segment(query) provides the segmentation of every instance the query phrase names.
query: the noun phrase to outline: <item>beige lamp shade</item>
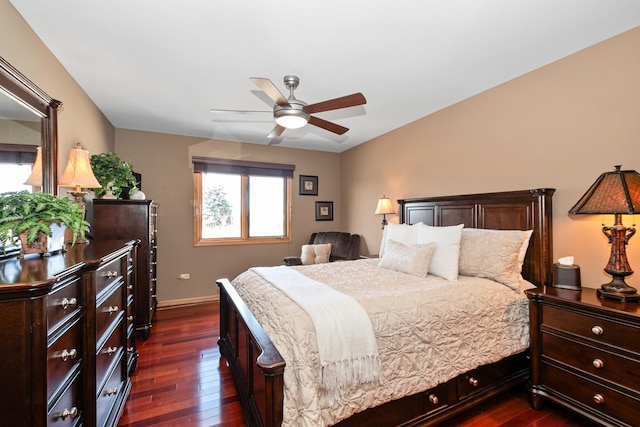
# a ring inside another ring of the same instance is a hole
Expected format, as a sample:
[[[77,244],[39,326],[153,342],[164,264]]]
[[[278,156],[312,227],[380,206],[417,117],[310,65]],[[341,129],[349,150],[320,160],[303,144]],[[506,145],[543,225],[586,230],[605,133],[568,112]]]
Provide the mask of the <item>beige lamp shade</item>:
[[[36,158],[30,175],[24,183],[25,185],[29,185],[34,187],[38,187],[42,186],[42,165],[41,148],[37,146]]]
[[[100,188],[101,186],[97,180],[92,170],[88,151],[82,149],[80,144],[77,144],[76,148],[70,150],[68,161],[62,176],[59,181],[59,186],[74,188],[76,192],[80,192],[82,188]]]
[[[383,196],[383,197],[378,200],[377,206],[374,214],[377,215],[395,214],[395,211],[389,198],[387,198]]]

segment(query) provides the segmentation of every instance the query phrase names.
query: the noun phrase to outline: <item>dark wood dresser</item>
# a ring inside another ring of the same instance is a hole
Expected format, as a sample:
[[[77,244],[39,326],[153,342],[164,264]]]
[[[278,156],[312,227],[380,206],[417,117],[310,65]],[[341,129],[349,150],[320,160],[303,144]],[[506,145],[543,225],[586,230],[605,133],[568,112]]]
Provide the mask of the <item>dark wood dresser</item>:
[[[583,288],[581,292],[547,287],[526,292],[530,302],[531,359],[532,365],[530,390],[532,407],[539,409],[545,399],[555,402],[599,424],[615,426],[637,426],[640,422],[640,304],[633,302],[622,303],[614,300],[598,298],[594,289]]]
[[[93,218],[92,231],[95,240],[112,239],[140,239],[136,263],[137,274],[135,295],[136,307],[135,315],[136,329],[143,339],[147,339],[151,332],[153,317],[157,304],[156,292],[157,288],[157,222],[158,204],[151,200],[112,200],[94,199],[93,204]]]
[[[2,413],[2,426],[116,426],[131,387],[129,376],[135,367],[136,351],[135,337],[131,337],[133,319],[128,311],[133,285],[133,256],[137,241],[111,241],[72,246],[67,252],[46,257],[31,257],[21,260],[15,258],[0,260],[0,409]]]

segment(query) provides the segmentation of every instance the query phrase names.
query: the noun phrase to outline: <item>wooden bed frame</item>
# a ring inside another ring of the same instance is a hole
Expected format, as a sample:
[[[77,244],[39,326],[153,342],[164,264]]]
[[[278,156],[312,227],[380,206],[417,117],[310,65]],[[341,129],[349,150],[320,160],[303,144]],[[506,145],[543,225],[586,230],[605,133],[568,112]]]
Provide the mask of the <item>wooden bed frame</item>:
[[[439,226],[462,224],[472,228],[533,230],[523,269],[523,277],[539,286],[550,284],[552,263],[552,197],[554,189],[531,190],[450,196],[420,198],[400,200],[400,222],[410,224],[419,222]],[[218,341],[221,353],[231,370],[247,423],[251,426],[277,427],[282,424],[284,387],[283,378],[285,362],[249,309],[226,278],[217,281],[220,288],[220,337]],[[527,351],[488,365],[482,366],[429,390],[399,399],[354,415],[338,424],[338,426],[430,426],[452,417],[495,396],[516,385],[526,381],[529,374]]]

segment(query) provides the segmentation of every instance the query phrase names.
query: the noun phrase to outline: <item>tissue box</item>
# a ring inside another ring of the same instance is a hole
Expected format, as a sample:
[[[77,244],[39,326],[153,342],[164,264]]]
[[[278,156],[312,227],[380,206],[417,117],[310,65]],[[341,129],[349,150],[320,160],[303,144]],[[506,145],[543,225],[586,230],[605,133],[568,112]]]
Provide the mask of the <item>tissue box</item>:
[[[553,282],[552,286],[557,288],[575,290],[581,290],[580,267],[577,265],[566,265],[555,263],[553,270]]]

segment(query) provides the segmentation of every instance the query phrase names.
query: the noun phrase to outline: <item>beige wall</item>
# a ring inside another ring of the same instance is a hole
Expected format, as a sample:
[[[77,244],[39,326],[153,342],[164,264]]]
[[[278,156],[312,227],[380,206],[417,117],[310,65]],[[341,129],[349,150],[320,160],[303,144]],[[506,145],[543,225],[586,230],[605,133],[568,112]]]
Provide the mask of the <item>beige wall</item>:
[[[142,174],[142,188],[147,198],[159,201],[158,299],[163,302],[187,298],[197,298],[217,294],[216,279],[223,277],[232,278],[253,265],[280,265],[284,256],[300,254],[300,248],[314,231],[341,230],[340,214],[342,209],[340,201],[340,154],[205,139],[119,129],[116,132],[116,152],[125,160],[130,160],[136,171]],[[191,160],[192,155],[291,164],[295,165],[292,207],[292,244],[283,244],[201,247],[193,247],[193,170]],[[319,193],[318,197],[297,195],[299,174],[319,176]],[[334,221],[315,222],[315,201],[334,201]],[[190,273],[190,280],[177,280],[179,273]]]
[[[87,95],[22,18],[8,0],[0,0],[0,55],[54,99],[62,101],[63,105],[58,114],[58,174],[61,175],[67,161],[69,149],[79,142],[92,153],[113,151],[115,129]]]
[[[601,224],[613,225],[613,216],[569,216],[567,212],[600,174],[620,164],[626,169],[640,169],[640,27],[542,68],[354,148],[342,154],[343,228],[363,234],[369,253],[377,253],[381,234],[378,217],[372,215],[377,198],[384,193],[395,200],[402,198],[551,187],[557,189],[553,202],[554,258],[572,254],[581,269],[583,286],[597,287],[611,278],[602,271],[608,260],[610,247],[601,231]],[[628,251],[630,266],[640,272],[640,237],[630,240]],[[640,277],[637,273],[629,278],[628,283],[640,286]],[[622,219],[628,227],[636,221],[628,216]]]

